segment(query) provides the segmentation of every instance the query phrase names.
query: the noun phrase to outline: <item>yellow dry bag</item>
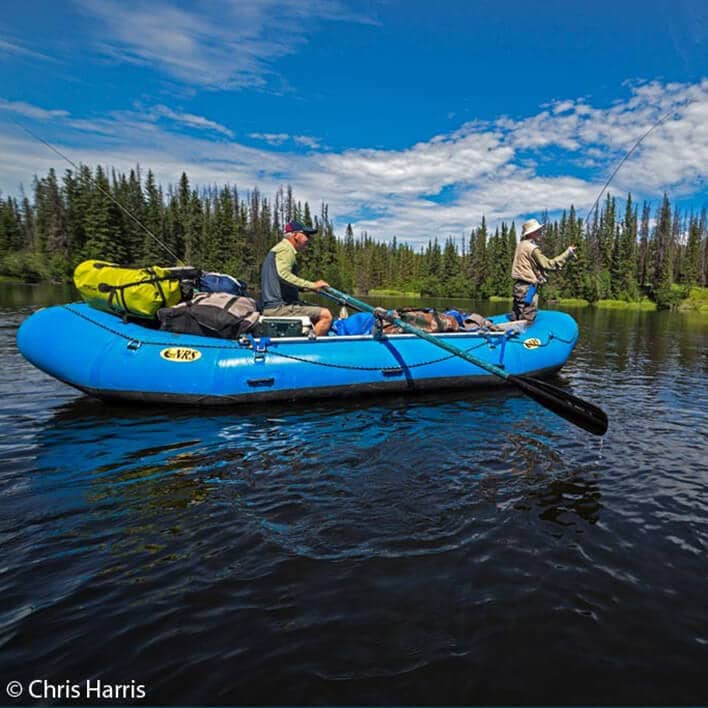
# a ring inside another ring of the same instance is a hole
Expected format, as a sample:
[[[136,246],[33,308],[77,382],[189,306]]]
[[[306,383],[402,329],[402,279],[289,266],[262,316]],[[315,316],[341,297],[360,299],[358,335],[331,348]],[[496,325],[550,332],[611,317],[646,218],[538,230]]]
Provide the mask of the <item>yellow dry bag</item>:
[[[88,260],[79,264],[74,271],[74,282],[82,297],[89,305],[98,309],[122,315],[128,315],[144,318],[154,318],[158,308],[175,306],[181,300],[180,277],[169,269],[155,266],[138,269],[118,266],[112,263],[95,260]]]

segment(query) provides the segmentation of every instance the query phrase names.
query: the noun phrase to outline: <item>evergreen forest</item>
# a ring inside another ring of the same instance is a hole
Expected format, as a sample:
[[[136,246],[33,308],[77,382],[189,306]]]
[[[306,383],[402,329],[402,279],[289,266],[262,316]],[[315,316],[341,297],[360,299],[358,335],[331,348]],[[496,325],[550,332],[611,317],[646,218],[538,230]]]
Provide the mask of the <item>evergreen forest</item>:
[[[322,278],[344,291],[365,294],[374,289],[391,289],[431,296],[485,298],[511,295],[510,267],[518,236],[516,224],[503,223],[492,232],[484,221],[465,237],[432,238],[418,250],[396,239],[384,244],[365,232],[355,235],[350,224],[336,237],[326,202],[316,206],[296,200],[290,185],[267,197],[257,188],[242,193],[234,186],[194,189],[183,172],[178,184],[163,190],[150,170],[143,179],[140,167],[124,173],[81,165],[77,171],[67,170],[59,180],[54,170],[33,182],[32,198],[0,197],[0,274],[28,280],[69,281],[75,265],[89,258],[133,265],[174,265],[178,260],[201,269],[229,273],[258,287],[260,265],[268,250],[281,238],[283,225],[292,218],[321,230],[299,258],[301,276],[312,279]],[[578,260],[553,276],[544,288],[545,298],[617,299],[631,301],[647,296],[666,308],[682,297],[681,289],[708,285],[708,240],[706,213],[681,213],[664,194],[654,207],[648,202],[637,204],[629,194],[618,209],[617,199],[609,194],[585,223],[571,206],[555,221],[544,218],[547,225],[544,252],[550,257],[576,243]],[[169,250],[164,249],[141,225],[157,237]],[[124,212],[108,194],[126,208]]]

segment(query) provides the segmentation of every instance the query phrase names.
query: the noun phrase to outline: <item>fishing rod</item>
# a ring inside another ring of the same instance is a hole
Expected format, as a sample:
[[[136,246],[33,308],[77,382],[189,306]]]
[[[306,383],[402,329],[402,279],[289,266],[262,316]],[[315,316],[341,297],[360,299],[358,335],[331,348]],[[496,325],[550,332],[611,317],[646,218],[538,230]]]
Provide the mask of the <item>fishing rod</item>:
[[[587,212],[587,218],[596,209],[603,194],[618,172],[621,167],[640,145],[642,141],[666,120],[677,112],[681,107],[685,107],[691,104],[696,99],[689,99],[683,103],[673,107],[659,118],[646,132],[642,134],[625,154],[616,166],[604,184],[591,208]]]
[[[178,265],[182,265],[182,260],[160,239],[155,234],[127,209],[124,205],[105,189],[94,179],[93,175],[89,173],[90,179],[95,188],[112,201],[125,214],[141,228],[159,245],[173,258]],[[32,137],[43,144],[75,168],[77,175],[80,171],[80,167],[68,157],[58,149],[26,127],[10,116],[12,122]]]

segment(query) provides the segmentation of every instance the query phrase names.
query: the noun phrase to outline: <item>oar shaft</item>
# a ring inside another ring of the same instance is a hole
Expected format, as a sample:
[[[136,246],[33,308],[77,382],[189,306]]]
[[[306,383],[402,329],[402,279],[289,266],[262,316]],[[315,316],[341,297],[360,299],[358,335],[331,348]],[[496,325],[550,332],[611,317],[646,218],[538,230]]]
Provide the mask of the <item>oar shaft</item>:
[[[508,373],[499,367],[470,355],[465,351],[448,343],[440,338],[410,324],[395,316],[392,312],[387,312],[387,319],[402,330],[415,335],[448,352],[505,380],[509,377]],[[377,308],[333,288],[329,287],[327,291],[332,295],[355,308],[376,314]]]

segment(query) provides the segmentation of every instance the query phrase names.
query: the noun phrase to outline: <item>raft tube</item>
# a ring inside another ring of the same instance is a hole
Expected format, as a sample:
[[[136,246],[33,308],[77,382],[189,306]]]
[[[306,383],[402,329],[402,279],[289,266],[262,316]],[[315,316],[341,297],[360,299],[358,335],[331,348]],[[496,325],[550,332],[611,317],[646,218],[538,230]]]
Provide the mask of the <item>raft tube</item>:
[[[282,338],[275,339],[244,337],[237,341],[166,332],[129,322],[81,303],[55,306],[37,311],[21,324],[17,336],[18,347],[23,356],[43,372],[90,395],[108,399],[207,405],[372,394],[376,393],[463,388],[504,384],[503,380],[411,334],[402,334],[377,337],[373,335]],[[479,359],[501,367],[509,374],[543,376],[558,371],[567,361],[578,338],[578,326],[567,313],[541,310],[533,324],[522,331],[498,333],[483,331],[434,334]],[[491,320],[506,321],[505,315]]]

